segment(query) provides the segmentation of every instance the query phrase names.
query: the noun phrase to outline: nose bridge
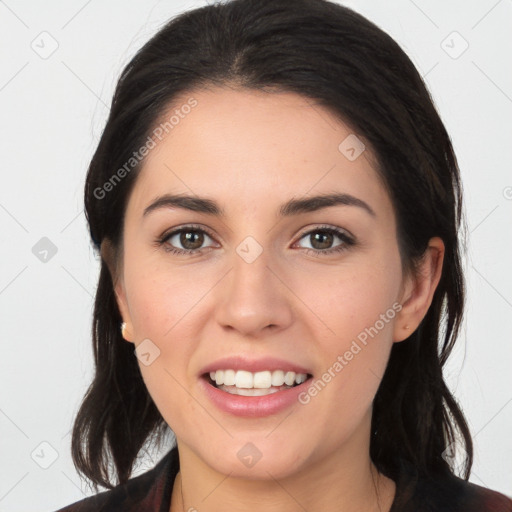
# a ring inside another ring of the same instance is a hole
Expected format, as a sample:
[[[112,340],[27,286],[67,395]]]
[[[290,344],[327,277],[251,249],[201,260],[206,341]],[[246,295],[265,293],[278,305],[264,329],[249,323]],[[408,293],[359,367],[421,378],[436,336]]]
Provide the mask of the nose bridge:
[[[260,330],[272,325],[274,329],[278,327],[285,327],[291,320],[291,311],[288,297],[285,293],[286,289],[271,269],[276,266],[273,260],[271,250],[263,246],[253,237],[249,236],[240,242],[232,256],[231,269],[222,288],[222,297],[218,303],[217,310],[217,320],[225,327],[229,326],[246,334],[257,334]]]
[[[264,247],[252,237],[247,237],[235,249],[236,254],[233,255],[232,268],[232,292],[242,296],[247,295],[255,295],[271,292],[272,285],[276,283],[271,283],[269,266],[272,265],[272,257],[271,252],[268,247]]]

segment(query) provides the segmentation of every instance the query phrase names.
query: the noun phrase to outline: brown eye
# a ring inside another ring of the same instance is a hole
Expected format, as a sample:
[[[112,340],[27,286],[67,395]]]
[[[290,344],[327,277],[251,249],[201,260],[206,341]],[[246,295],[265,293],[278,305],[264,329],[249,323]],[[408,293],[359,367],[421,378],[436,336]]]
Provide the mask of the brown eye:
[[[317,255],[327,255],[340,252],[347,249],[351,246],[355,245],[355,241],[353,237],[344,231],[337,228],[327,227],[320,227],[304,233],[301,237],[301,240],[309,240],[310,248],[302,246],[308,254]],[[335,239],[341,240],[339,243],[335,243]]]
[[[316,231],[313,235],[309,235],[314,249],[328,249],[333,242],[334,236],[330,233],[323,231]]]
[[[184,249],[191,250],[195,250],[200,248],[204,242],[204,234],[200,232],[196,231],[182,231],[179,235],[179,241],[182,245]]]
[[[207,239],[212,240],[212,237],[207,234],[205,230],[191,226],[187,227],[185,227],[175,230],[159,239],[158,243],[163,246],[166,251],[176,254],[192,254],[201,252],[209,246],[203,247]]]

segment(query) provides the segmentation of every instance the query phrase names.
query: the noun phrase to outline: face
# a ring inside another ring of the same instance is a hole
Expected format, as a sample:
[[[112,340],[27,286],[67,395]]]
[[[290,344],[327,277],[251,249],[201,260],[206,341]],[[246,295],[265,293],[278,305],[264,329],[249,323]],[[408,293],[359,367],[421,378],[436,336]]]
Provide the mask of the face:
[[[393,205],[374,167],[370,153],[346,126],[324,108],[294,93],[264,93],[245,90],[213,89],[192,94],[198,103],[148,155],[129,199],[125,215],[123,261],[116,292],[127,336],[137,347],[141,372],[154,402],[178,439],[178,446],[217,471],[256,478],[281,478],[344,453],[355,456],[368,447],[372,402],[385,369],[393,343],[405,338],[403,299],[414,290],[402,273]],[[202,198],[215,203],[220,212],[193,210],[165,201],[154,203],[167,194]],[[282,206],[291,201],[340,194],[342,202],[325,207],[321,200],[282,212]],[[210,370],[235,370],[211,375],[228,381],[229,388],[214,387],[208,380]],[[280,371],[294,381],[297,385],[283,390]],[[246,394],[263,394],[257,397],[234,394],[235,388]],[[414,318],[409,318],[410,330],[414,330]],[[250,391],[256,380],[259,391]]]

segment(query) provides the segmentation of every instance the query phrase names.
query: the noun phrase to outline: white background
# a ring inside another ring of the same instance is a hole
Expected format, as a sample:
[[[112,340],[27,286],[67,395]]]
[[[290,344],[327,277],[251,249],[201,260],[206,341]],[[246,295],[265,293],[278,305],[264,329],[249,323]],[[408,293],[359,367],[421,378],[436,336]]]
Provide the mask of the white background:
[[[105,122],[116,79],[129,59],[169,18],[182,11],[206,4],[202,1],[45,1],[0,1],[0,138],[1,144],[0,231],[0,336],[2,352],[0,363],[0,511],[52,511],[92,493],[79,479],[71,462],[69,433],[75,413],[92,376],[91,315],[99,265],[89,241],[83,210],[83,186],[86,169]],[[512,495],[512,339],[512,247],[511,236],[512,200],[512,68],[509,63],[512,46],[512,0],[451,1],[397,0],[383,2],[355,1],[343,2],[369,18],[395,38],[412,59],[425,78],[455,146],[463,177],[469,238],[468,257],[466,263],[469,301],[464,331],[446,372],[449,384],[466,413],[474,436],[476,453],[472,482]],[[48,237],[58,250],[45,264],[32,253],[32,248],[42,237]],[[50,49],[53,39],[59,44],[55,52],[44,60],[30,46]],[[153,454],[135,474],[150,468],[162,454]],[[52,462],[53,449],[57,458],[46,470],[38,465]],[[470,46],[456,58],[466,43]]]

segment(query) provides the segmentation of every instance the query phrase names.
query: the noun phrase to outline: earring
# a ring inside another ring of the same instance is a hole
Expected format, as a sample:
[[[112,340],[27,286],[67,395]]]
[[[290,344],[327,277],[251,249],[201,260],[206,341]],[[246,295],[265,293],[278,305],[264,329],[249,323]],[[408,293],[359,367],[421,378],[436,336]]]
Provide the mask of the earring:
[[[405,325],[404,328],[404,329],[408,330],[409,329],[409,325]]]
[[[121,324],[121,333],[123,338],[127,341],[129,340],[126,340],[126,334],[125,332],[126,328],[126,324],[127,323],[123,322]]]

